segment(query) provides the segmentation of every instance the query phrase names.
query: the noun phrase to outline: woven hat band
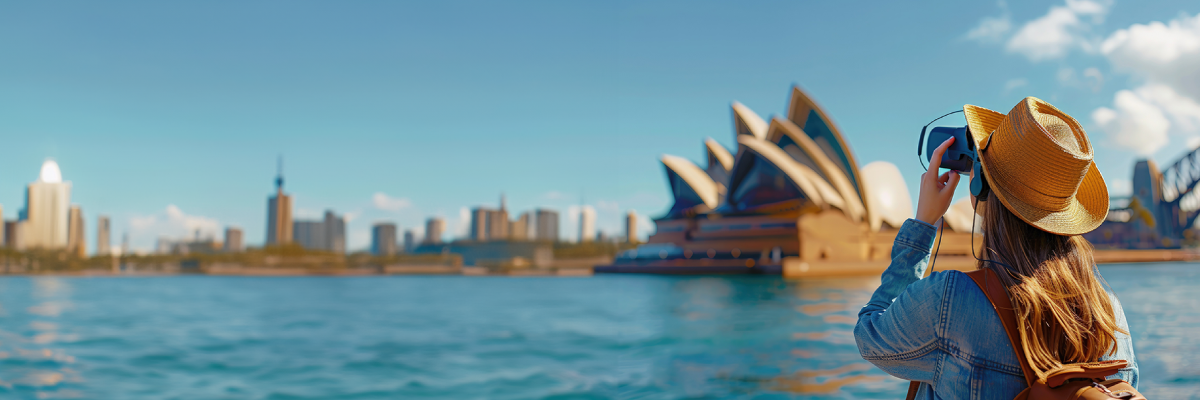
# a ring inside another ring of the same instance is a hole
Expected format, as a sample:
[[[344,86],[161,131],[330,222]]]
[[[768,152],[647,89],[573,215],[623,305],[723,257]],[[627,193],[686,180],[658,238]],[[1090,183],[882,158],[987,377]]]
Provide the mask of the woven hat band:
[[[1091,146],[1082,130],[1074,120],[1038,99],[1029,97],[1013,108],[991,135],[990,143],[984,152],[985,161],[989,166],[989,179],[1007,188],[1010,195],[1029,205],[1048,211],[1062,211],[1069,207],[1090,168],[1093,157]]]

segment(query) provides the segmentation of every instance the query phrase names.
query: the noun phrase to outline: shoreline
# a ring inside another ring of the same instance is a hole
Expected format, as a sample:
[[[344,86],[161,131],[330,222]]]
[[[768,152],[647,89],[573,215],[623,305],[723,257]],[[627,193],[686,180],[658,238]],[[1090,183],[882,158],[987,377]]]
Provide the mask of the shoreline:
[[[0,276],[124,277],[142,277],[187,275],[268,277],[299,276],[361,277],[372,276],[419,276],[423,275],[484,277],[489,276],[534,277],[580,277],[596,275],[595,268],[575,265],[542,269],[529,268],[497,271],[485,267],[434,265],[391,265],[369,268],[344,268],[248,267],[220,264],[194,270],[174,268],[151,270],[126,270],[88,269],[72,271],[0,272]],[[835,262],[807,263],[791,258],[783,259],[781,275],[787,278],[804,278],[866,276],[880,274],[888,265],[887,260],[864,262]],[[1200,261],[1200,250],[1151,249],[1147,250],[1095,250],[1096,264],[1128,264]],[[970,256],[954,255],[940,255],[933,266],[935,270],[952,270],[969,271],[975,268],[976,260]],[[681,268],[675,273],[664,273],[668,275],[691,274],[697,275],[720,274],[715,271],[706,271],[702,268]],[[621,273],[648,273],[635,271]],[[663,274],[659,269],[655,274]]]

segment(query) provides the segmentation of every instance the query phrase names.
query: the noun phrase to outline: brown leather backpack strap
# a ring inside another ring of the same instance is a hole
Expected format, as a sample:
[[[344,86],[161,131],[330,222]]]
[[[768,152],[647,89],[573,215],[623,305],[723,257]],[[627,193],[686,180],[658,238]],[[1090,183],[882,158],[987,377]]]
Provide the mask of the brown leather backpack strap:
[[[919,388],[920,383],[916,381],[911,381],[909,387],[908,394],[907,392],[906,400],[914,400]]]
[[[1028,363],[1021,340],[1015,312],[1004,286],[997,276],[995,272],[986,268],[967,273],[991,302],[1004,327],[1006,333],[1015,352],[1028,385],[1032,386],[1037,381],[1037,377]]]

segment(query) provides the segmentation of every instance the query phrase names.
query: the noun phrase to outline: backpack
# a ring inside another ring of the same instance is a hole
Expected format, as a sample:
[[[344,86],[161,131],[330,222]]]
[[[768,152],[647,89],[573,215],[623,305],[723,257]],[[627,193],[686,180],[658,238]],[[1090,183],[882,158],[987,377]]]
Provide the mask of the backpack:
[[[1020,339],[1013,307],[1002,283],[991,269],[981,269],[967,273],[989,299],[998,315],[1020,363],[1024,375],[1029,386],[1017,395],[1015,400],[1051,400],[1056,399],[1079,400],[1146,400],[1146,398],[1126,381],[1118,379],[1105,379],[1127,365],[1127,360],[1114,360],[1083,363],[1067,364],[1048,372],[1045,378],[1038,379],[1028,364]],[[915,399],[919,383],[915,381],[910,384],[907,400]]]

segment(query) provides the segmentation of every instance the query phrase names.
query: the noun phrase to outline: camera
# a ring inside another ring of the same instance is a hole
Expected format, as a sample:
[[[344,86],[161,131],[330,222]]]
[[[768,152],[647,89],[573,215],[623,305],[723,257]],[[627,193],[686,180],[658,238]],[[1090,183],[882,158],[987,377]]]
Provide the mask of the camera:
[[[954,143],[946,150],[941,159],[941,168],[953,170],[963,174],[969,174],[974,166],[976,155],[975,141],[970,138],[968,126],[961,127],[934,127],[929,134],[929,139],[926,145],[926,159],[930,161],[935,149],[951,137],[955,138]]]

